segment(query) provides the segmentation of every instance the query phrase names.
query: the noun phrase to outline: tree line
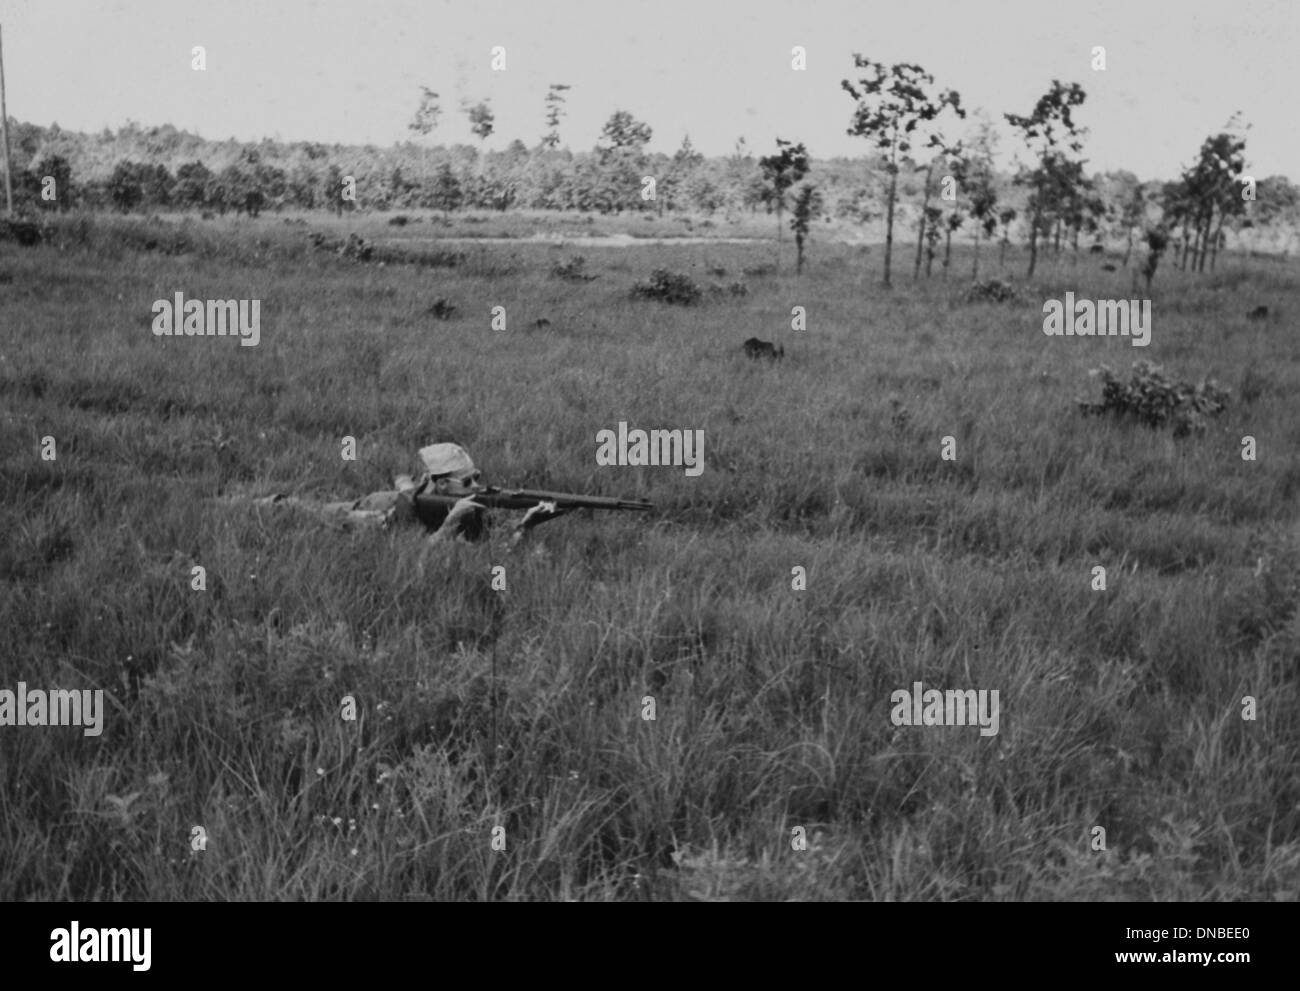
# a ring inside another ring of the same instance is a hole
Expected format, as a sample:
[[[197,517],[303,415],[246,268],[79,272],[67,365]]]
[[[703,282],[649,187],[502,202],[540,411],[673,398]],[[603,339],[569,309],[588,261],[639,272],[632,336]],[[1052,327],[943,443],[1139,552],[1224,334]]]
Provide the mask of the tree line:
[[[1213,268],[1228,234],[1258,227],[1285,232],[1282,250],[1290,250],[1300,218],[1300,191],[1283,176],[1262,177],[1253,187],[1253,199],[1243,196],[1245,137],[1239,118],[1206,139],[1192,163],[1172,182],[1142,182],[1127,171],[1087,174],[1082,152],[1086,132],[1074,118],[1087,97],[1080,85],[1054,81],[1028,113],[1003,115],[1022,140],[1028,161],[1009,176],[993,167],[998,138],[987,116],[957,132],[967,114],[956,90],[935,88],[933,78],[916,64],[889,65],[855,54],[856,79],[841,83],[852,100],[847,133],[868,139],[868,160],[812,160],[804,146],[779,138],[775,154],[757,157],[740,137],[731,154],[706,159],[685,136],[673,156],[647,151],[653,128],[622,109],[611,114],[594,149],[575,152],[559,146],[568,85],[553,84],[546,95],[545,132],[531,149],[517,138],[502,151],[485,151],[485,140],[496,131],[490,101],[464,102],[460,107],[480,145],[430,145],[444,112],[438,93],[422,87],[406,141],[386,148],[275,142],[212,142],[168,126],[146,129],[135,123],[94,136],[12,122],[16,205],[27,212],[78,207],[122,211],[196,210],[257,216],[265,210],[431,209],[440,211],[525,209],[606,213],[645,212],[702,215],[776,214],[779,234],[788,207],[801,267],[804,242],[816,221],[882,222],[885,229],[884,276],[891,279],[896,226],[904,222],[914,229],[913,277],[931,273],[937,259],[946,275],[954,236],[971,238],[977,275],[980,245],[997,240],[1002,258],[1014,233],[1027,241],[1031,276],[1042,248],[1079,250],[1079,241],[1123,243],[1126,266],[1135,245],[1157,255],[1173,243],[1175,263],[1198,270]],[[647,175],[655,179],[653,199],[643,195]]]

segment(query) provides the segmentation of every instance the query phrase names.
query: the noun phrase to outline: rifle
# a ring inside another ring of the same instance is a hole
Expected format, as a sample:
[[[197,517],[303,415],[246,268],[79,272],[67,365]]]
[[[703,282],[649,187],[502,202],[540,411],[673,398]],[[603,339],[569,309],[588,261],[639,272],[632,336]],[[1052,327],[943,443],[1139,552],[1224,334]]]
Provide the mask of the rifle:
[[[648,511],[654,507],[650,502],[536,489],[507,489],[488,487],[473,493],[467,492],[460,495],[421,491],[413,496],[415,512],[420,521],[428,528],[435,529],[440,526],[452,507],[461,499],[469,496],[477,503],[488,509],[530,509],[544,502],[554,502],[558,510],[569,510],[581,508],[615,510]]]

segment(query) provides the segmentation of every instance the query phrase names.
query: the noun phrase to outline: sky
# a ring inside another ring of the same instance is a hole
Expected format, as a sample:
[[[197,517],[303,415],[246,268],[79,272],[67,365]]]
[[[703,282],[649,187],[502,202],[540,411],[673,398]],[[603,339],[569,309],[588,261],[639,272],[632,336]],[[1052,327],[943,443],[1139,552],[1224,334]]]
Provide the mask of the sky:
[[[740,135],[758,155],[772,152],[777,137],[804,142],[814,157],[862,156],[868,143],[845,134],[854,102],[839,84],[854,75],[853,54],[922,65],[939,87],[958,89],[968,110],[983,108],[1004,133],[998,157],[1005,166],[1019,147],[1001,114],[1027,114],[1054,78],[1081,83],[1088,97],[1077,119],[1090,129],[1084,150],[1090,170],[1130,169],[1144,179],[1169,179],[1194,159],[1201,142],[1241,110],[1247,123],[1247,171],[1259,177],[1279,173],[1300,181],[1300,130],[1295,100],[1300,86],[1300,0],[911,0],[899,4],[864,0],[433,0],[4,0],[0,13],[8,114],[19,120],[83,131],[117,128],[131,118],[146,127],[169,124],[215,139],[310,141],[386,145],[407,139],[422,84],[440,93],[444,113],[431,143],[478,143],[459,107],[464,100],[490,100],[498,128],[485,147],[500,150],[517,136],[532,148],[545,131],[543,98],[550,82],[571,85],[560,141],[575,150],[592,148],[608,115],[621,108],[653,127],[650,150],[672,153],[686,136],[706,155],[729,154]],[[190,68],[195,45],[206,48],[206,72]],[[807,70],[791,69],[791,49],[806,49]],[[505,47],[506,70],[491,70],[493,46]],[[1106,70],[1093,69],[1093,46],[1105,47]]]

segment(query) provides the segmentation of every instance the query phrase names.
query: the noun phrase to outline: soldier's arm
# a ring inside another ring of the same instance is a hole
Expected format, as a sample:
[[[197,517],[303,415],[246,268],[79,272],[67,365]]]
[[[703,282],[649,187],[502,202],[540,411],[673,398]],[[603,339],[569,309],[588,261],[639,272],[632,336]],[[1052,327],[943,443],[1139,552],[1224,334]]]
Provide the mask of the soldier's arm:
[[[486,508],[474,501],[473,496],[468,496],[457,501],[453,506],[437,530],[426,538],[427,544],[434,544],[448,542],[457,538],[460,534],[467,517],[482,511]]]

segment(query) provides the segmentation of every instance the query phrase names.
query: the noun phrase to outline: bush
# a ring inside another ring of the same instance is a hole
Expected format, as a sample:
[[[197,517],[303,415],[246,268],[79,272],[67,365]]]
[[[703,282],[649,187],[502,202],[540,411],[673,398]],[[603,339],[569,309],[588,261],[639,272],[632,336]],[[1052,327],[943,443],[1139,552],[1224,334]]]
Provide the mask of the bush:
[[[406,264],[428,267],[455,268],[466,260],[465,253],[438,249],[423,251],[412,251],[397,247],[378,246],[351,232],[345,242],[317,231],[308,232],[307,238],[316,249],[359,261],[389,264]]]
[[[702,290],[688,276],[660,269],[652,271],[649,281],[635,284],[630,292],[633,299],[647,299],[671,304],[692,305],[698,303],[702,296]]]
[[[996,279],[991,279],[981,283],[977,282],[970,287],[965,294],[964,299],[966,303],[985,302],[1004,302],[1013,301],[1018,298],[1018,293],[1014,286],[1009,283]]]
[[[736,281],[727,285],[723,285],[716,282],[710,283],[708,290],[711,295],[716,296],[720,296],[729,295],[735,297],[742,297],[748,295],[748,288],[744,283]]]
[[[40,226],[35,222],[23,220],[7,220],[0,224],[0,240],[12,240],[25,247],[35,246],[41,242],[43,236]]]
[[[590,281],[597,276],[587,274],[585,268],[585,257],[577,256],[568,261],[557,265],[552,268],[552,276],[568,281],[581,282]]]
[[[1079,406],[1084,415],[1102,415],[1110,413],[1123,418],[1132,418],[1149,427],[1172,426],[1175,437],[1181,437],[1193,432],[1202,434],[1207,426],[1207,418],[1223,411],[1228,403],[1229,391],[1218,387],[1212,379],[1205,379],[1196,385],[1167,378],[1158,366],[1148,361],[1134,362],[1132,374],[1128,382],[1121,381],[1107,365],[1091,371],[1089,375],[1100,376],[1103,381],[1103,397],[1100,403],[1079,402]]]
[[[350,233],[346,242],[338,249],[338,253],[342,256],[355,258],[361,261],[370,261],[374,252],[374,246],[356,234]]]

